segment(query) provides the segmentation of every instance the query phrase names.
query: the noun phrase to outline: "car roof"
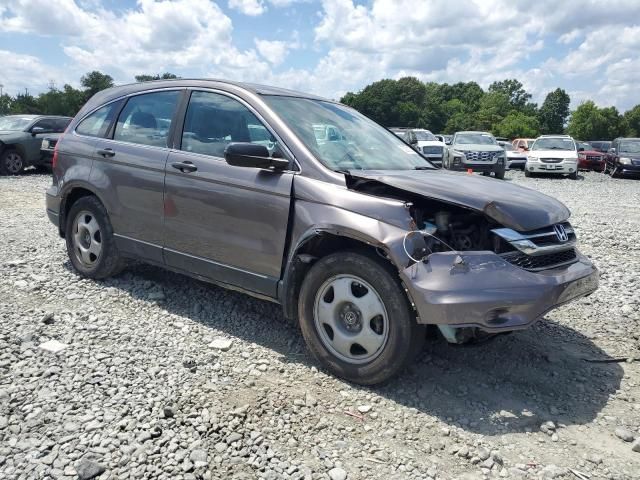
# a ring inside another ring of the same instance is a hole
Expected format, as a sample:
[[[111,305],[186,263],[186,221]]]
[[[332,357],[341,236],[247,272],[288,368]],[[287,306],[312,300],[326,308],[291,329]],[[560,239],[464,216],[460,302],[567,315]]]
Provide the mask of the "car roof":
[[[53,115],[48,115],[28,114],[10,114],[12,115],[8,115],[4,116],[4,118],[8,117],[12,117],[27,118],[34,120],[34,119],[43,118],[57,118],[72,119],[72,117]]]
[[[216,88],[223,84],[237,87],[254,94],[283,96],[303,98],[326,101],[334,103],[339,103],[313,94],[311,94],[287,89],[252,83],[240,82],[218,79],[195,78],[191,79],[182,79],[155,80],[146,82],[140,82],[122,85],[110,88],[99,92],[92,97],[90,101],[92,105],[100,103],[104,103],[126,95],[142,92],[147,90],[169,88],[173,87]]]
[[[569,135],[559,134],[549,134],[547,135],[542,135],[539,137],[538,138],[573,138]]]
[[[491,135],[491,133],[490,132],[482,131],[459,131],[454,134],[486,134]]]
[[[636,140],[640,141],[640,138],[638,137],[619,137],[614,140]]]

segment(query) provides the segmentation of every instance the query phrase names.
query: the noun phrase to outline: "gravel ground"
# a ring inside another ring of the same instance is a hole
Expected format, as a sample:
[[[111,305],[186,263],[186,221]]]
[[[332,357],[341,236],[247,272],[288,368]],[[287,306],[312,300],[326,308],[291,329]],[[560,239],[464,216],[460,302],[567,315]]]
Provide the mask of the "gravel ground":
[[[101,282],[83,280],[72,272],[62,242],[45,216],[43,194],[51,178],[33,173],[14,178],[0,177],[0,479],[76,478],[255,479],[370,479],[595,478],[640,479],[640,361],[640,303],[640,181],[614,179],[588,172],[578,181],[547,178],[526,179],[520,172],[509,172],[506,179],[556,196],[571,208],[583,251],[594,259],[602,272],[601,288],[594,295],[555,310],[530,330],[503,337],[479,348],[452,347],[430,340],[421,358],[404,374],[384,387],[362,388],[345,383],[316,368],[296,328],[283,319],[278,306],[145,265],[134,265],[118,277]],[[597,363],[584,360],[613,358],[628,361]]]

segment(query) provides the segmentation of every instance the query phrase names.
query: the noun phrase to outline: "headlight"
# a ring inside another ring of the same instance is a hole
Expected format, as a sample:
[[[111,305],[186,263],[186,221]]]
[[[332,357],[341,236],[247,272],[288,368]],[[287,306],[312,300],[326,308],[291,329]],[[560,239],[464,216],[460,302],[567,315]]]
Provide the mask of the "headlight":
[[[632,161],[630,158],[626,157],[621,157],[620,159],[620,163],[624,165],[631,165]]]

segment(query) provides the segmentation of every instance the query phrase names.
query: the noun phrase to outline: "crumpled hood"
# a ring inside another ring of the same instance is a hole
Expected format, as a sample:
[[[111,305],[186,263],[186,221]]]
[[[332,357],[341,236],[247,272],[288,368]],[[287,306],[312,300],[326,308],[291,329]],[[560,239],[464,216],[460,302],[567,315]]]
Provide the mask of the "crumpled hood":
[[[565,221],[569,218],[570,212],[564,204],[554,198],[531,189],[514,184],[508,181],[492,179],[465,173],[438,170],[366,171],[354,170],[349,172],[352,177],[378,181],[387,185],[429,198],[479,211],[503,226],[522,232],[533,230]]]

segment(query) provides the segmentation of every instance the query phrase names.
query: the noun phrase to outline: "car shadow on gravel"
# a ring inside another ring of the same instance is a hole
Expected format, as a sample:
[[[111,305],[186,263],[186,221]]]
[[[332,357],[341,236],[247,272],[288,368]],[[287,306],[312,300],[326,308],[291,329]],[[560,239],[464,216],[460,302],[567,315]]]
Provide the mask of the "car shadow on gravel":
[[[538,430],[543,422],[550,420],[563,425],[581,425],[593,421],[606,404],[610,396],[619,390],[624,370],[589,339],[579,332],[554,321],[553,312],[528,330],[502,336],[479,347],[456,347],[447,345],[443,340],[429,340],[421,357],[401,375],[383,386],[371,387],[352,386],[437,417],[447,423],[471,432],[491,435]],[[131,297],[157,304],[169,313],[185,317],[230,336],[268,348],[280,354],[282,363],[300,363],[310,367],[317,365],[307,352],[297,327],[283,318],[281,309],[278,305],[202,282],[149,265],[135,264],[118,277],[100,282],[106,287],[114,287],[127,292]],[[148,299],[161,290],[167,298],[158,302]],[[67,261],[66,268],[72,270]]]

